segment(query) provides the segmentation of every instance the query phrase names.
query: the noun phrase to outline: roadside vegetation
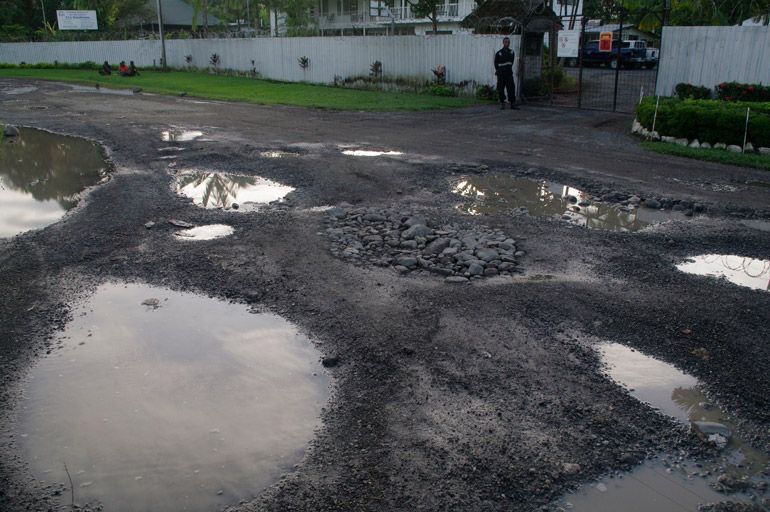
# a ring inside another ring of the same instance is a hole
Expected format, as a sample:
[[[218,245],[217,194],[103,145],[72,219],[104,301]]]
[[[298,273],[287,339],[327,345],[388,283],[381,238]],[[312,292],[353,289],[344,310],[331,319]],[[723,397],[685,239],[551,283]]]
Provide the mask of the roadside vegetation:
[[[639,145],[644,149],[658,153],[720,163],[724,164],[761,169],[770,171],[770,157],[757,154],[750,154],[734,153],[718,149],[698,149],[680,146],[676,144],[652,141],[644,141]]]
[[[140,70],[140,76],[124,77],[118,75],[102,76],[92,69],[39,68],[32,66],[6,66],[0,67],[0,77],[47,80],[113,88],[140,88],[145,92],[172,95],[186,95],[204,99],[245,102],[268,105],[287,105],[345,110],[382,111],[415,111],[463,107],[476,104],[478,100],[468,97],[457,97],[423,94],[361,90],[302,83],[289,83],[264,80],[241,76],[229,76],[197,71],[176,71],[162,72],[150,70]]]

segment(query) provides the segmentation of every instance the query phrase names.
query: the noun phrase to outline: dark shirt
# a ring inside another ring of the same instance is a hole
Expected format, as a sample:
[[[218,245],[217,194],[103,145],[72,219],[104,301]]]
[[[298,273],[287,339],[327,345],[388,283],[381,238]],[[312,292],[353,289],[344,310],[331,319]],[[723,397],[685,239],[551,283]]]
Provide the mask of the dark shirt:
[[[495,53],[494,62],[495,71],[498,76],[513,76],[513,66],[515,57],[515,53],[509,48],[504,47]]]

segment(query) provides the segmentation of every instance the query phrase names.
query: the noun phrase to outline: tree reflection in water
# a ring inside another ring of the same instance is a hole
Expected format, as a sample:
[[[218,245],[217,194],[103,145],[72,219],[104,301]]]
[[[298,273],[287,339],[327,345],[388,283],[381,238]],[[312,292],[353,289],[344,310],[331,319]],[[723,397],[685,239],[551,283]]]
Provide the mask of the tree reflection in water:
[[[570,202],[571,195],[576,199],[575,203],[589,200],[589,196],[585,192],[559,183],[515,178],[499,175],[468,177],[458,183],[452,191],[472,201],[460,205],[459,210],[472,215],[499,214],[518,208],[525,207],[532,215],[564,219],[571,223],[594,229],[618,231],[636,231],[650,224],[639,219],[636,212],[624,212],[610,204],[592,204],[582,207]]]
[[[757,259],[735,255],[715,254],[698,255],[676,266],[678,269],[684,272],[726,279],[732,283],[758,290],[770,290],[770,260]]]
[[[257,176],[247,176],[213,172],[201,172],[182,173],[177,179],[177,189],[179,193],[191,198],[197,204],[206,208],[229,208],[235,203],[241,204],[248,203],[268,203],[282,198],[295,189]]]

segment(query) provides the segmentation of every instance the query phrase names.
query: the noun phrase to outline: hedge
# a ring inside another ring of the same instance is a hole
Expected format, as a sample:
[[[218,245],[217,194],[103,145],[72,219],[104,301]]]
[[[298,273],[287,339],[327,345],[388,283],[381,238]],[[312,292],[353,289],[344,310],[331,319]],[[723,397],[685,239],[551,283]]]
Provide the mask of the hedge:
[[[667,98],[661,98],[654,129],[662,136],[671,136],[691,140],[696,139],[701,142],[732,144],[742,146],[746,121],[746,110],[748,106],[751,110],[747,141],[752,143],[755,147],[770,147],[770,103],[752,103],[728,102],[716,100],[702,100]],[[655,113],[656,97],[647,97],[636,107],[636,117],[642,126],[651,131]]]
[[[766,102],[770,101],[770,86],[764,86],[761,84],[746,84],[735,82],[726,82],[720,84],[715,87],[716,92],[719,99],[726,101],[759,102]]]

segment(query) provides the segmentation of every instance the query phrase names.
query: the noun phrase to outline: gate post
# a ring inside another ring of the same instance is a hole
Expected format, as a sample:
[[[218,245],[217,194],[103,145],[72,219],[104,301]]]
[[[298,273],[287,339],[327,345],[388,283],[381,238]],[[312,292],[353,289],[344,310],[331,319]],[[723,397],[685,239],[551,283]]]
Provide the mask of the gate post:
[[[624,11],[621,5],[619,24],[618,46],[617,63],[615,77],[613,99],[613,112],[616,112],[617,103],[618,85],[620,69],[622,65],[622,37],[623,33]]]
[[[579,68],[578,73],[578,109],[582,108],[582,88],[583,66],[583,49],[585,36],[586,22],[586,17],[583,15],[581,18],[581,31],[580,38],[578,44],[578,64]]]

